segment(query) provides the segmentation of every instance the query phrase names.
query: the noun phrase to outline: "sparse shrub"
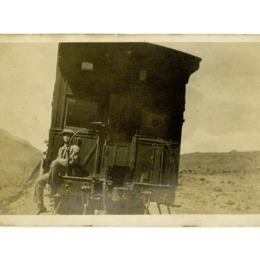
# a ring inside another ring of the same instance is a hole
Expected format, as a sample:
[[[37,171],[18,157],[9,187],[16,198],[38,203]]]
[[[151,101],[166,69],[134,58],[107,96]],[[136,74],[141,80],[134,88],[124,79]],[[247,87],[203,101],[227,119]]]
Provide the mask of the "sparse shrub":
[[[235,202],[234,202],[230,200],[229,201],[225,203],[228,205],[235,205]]]
[[[219,187],[215,187],[213,190],[216,192],[223,192],[223,190]]]

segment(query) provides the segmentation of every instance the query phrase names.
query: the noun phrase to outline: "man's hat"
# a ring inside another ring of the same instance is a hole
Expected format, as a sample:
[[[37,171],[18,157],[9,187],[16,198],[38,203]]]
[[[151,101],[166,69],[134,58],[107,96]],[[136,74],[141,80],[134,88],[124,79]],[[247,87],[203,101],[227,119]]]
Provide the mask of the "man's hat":
[[[61,134],[64,135],[73,135],[74,133],[72,130],[68,129],[64,129]]]

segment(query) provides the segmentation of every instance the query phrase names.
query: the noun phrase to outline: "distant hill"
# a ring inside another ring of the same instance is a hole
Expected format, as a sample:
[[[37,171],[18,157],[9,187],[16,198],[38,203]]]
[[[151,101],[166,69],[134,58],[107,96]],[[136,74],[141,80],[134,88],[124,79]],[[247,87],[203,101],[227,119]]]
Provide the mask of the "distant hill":
[[[195,153],[185,154],[181,155],[180,164],[180,171],[196,172],[205,173],[213,173],[215,172],[220,173],[251,172],[256,172],[260,171],[260,151],[240,152],[234,150],[230,152],[224,153]]]
[[[41,152],[26,141],[16,137],[4,130],[0,129],[0,147],[1,145],[0,154],[0,213],[1,211],[1,203],[4,203],[5,200],[11,196],[13,196],[22,189],[26,181],[39,162],[41,157]]]

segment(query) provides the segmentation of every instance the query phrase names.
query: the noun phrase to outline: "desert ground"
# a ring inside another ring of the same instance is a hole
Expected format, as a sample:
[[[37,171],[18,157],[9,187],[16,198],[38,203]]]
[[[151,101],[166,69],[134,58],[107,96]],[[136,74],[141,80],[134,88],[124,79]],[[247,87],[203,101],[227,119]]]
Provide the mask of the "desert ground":
[[[252,173],[244,173],[244,172],[228,174],[215,172],[213,173],[204,173],[184,171],[180,175],[178,188],[176,192],[176,197],[174,207],[171,207],[171,213],[174,214],[260,214],[260,174]],[[31,181],[16,200],[10,203],[6,208],[5,214],[9,214],[28,215],[35,214],[36,210],[36,206],[33,202],[33,181]],[[157,207],[155,203],[151,203],[149,210],[150,210],[150,214],[159,214]],[[48,211],[46,214],[50,214],[51,209],[48,196],[44,196]],[[162,214],[168,214],[167,210],[165,206],[161,206]]]
[[[171,210],[172,214],[260,214],[260,175],[256,174],[244,173],[243,172],[234,174],[210,173],[189,173],[185,172],[180,177],[180,185],[176,192],[175,206]],[[158,214],[153,206],[151,213]],[[165,207],[162,213],[167,214]]]
[[[260,214],[260,151],[253,151],[246,152],[232,151],[225,153],[198,153],[184,154],[180,156],[179,179],[179,185],[176,191],[176,197],[174,205],[171,209],[172,214]],[[15,215],[34,215],[37,211],[35,203],[33,202],[34,184],[39,172],[39,163],[42,153],[27,142],[11,135],[5,131],[0,129],[0,141],[3,145],[0,154],[0,214],[4,215],[8,214]],[[158,209],[155,203],[151,203],[149,208],[150,214],[159,214]],[[48,210],[47,214],[50,214],[51,209],[48,196],[45,196],[46,205]],[[162,214],[168,214],[166,206],[161,206]]]

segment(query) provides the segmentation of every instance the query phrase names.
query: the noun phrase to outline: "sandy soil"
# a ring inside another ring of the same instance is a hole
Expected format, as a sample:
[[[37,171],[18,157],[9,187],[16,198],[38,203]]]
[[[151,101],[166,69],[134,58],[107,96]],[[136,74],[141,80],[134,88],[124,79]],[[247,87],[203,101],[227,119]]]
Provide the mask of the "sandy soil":
[[[256,174],[242,173],[222,174],[196,174],[184,173],[180,179],[180,185],[176,192],[175,208],[174,206],[171,210],[172,214],[260,214],[260,175]],[[151,210],[151,214],[158,214],[154,206]],[[163,214],[167,214],[166,208],[162,207]]]
[[[172,214],[260,214],[260,174],[254,173],[232,173],[228,174],[220,173],[193,173],[183,172],[179,179],[180,185],[176,192],[175,206],[171,208]],[[17,214],[21,215],[28,214],[35,214],[36,210],[36,206],[33,202],[33,183],[31,183],[23,192],[19,198],[10,204],[5,214]],[[159,214],[156,204],[151,202],[150,209],[150,214]],[[48,211],[50,211],[46,214],[50,214],[51,208],[48,204],[49,200],[47,195],[45,199]],[[165,206],[161,206],[162,214],[168,214],[167,210]]]

